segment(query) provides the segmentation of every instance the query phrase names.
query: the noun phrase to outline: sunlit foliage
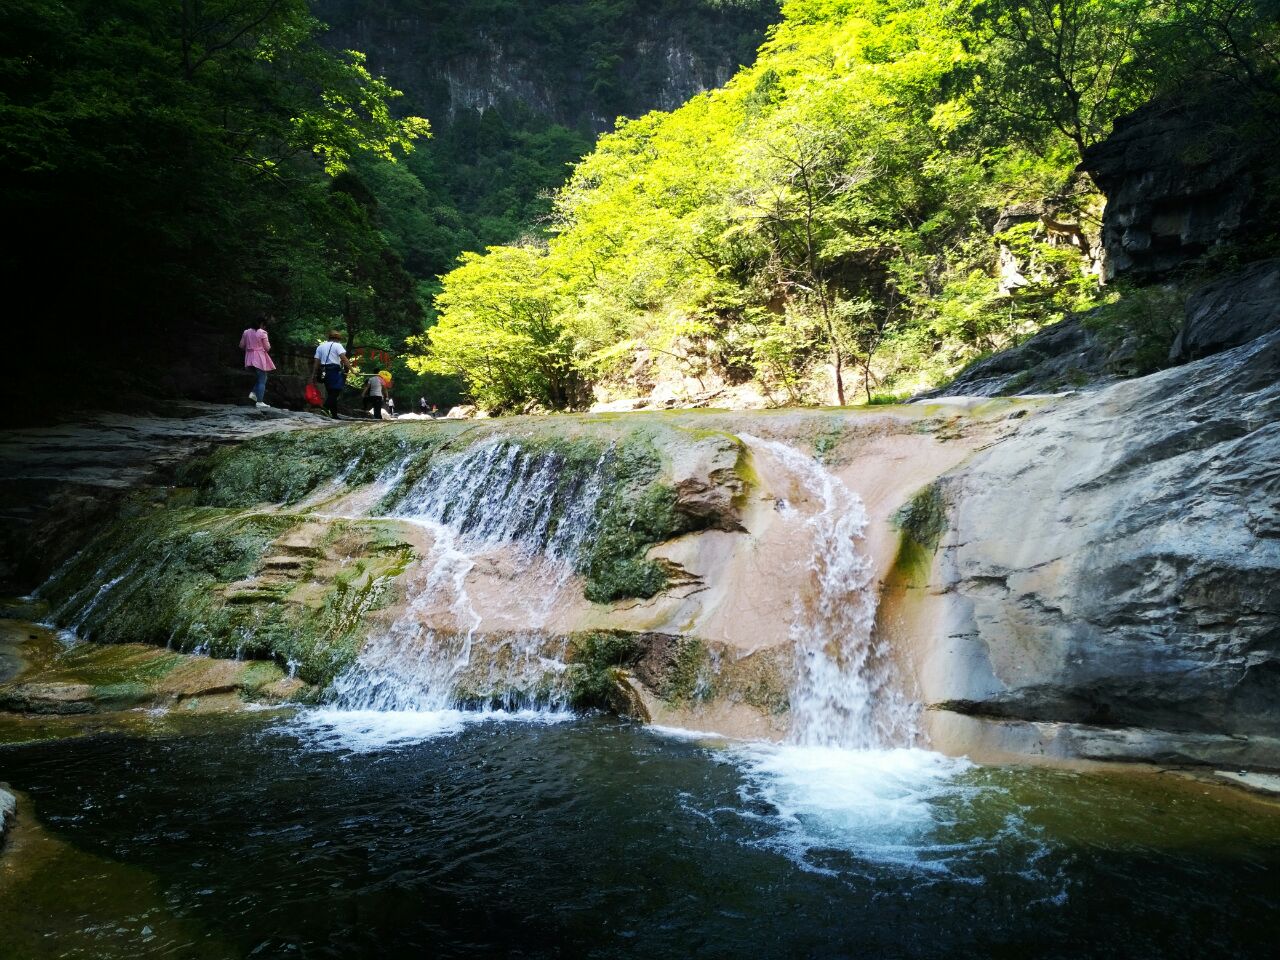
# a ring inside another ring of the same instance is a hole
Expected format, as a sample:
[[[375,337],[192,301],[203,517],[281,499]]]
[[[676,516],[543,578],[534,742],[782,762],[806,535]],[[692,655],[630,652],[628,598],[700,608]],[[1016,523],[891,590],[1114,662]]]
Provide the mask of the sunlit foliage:
[[[420,345],[431,365],[456,369],[478,385],[467,358],[470,343],[506,321],[495,305],[502,289],[530,273],[557,279],[541,322],[572,348],[567,361],[590,381],[643,384],[636,358],[675,357],[693,372],[714,368],[727,379],[754,379],[774,401],[872,399],[877,391],[908,392],[1095,300],[1099,292],[1093,243],[1102,198],[1077,167],[1083,150],[1106,133],[1115,117],[1222,55],[1210,53],[1209,29],[1189,30],[1222,3],[1114,3],[1091,0],[791,0],[756,61],[729,84],[676,110],[626,122],[599,142],[555,199],[554,236],[544,250],[497,248],[443,278],[440,322]],[[1249,52],[1235,73],[1264,69],[1275,48],[1264,19],[1253,19],[1232,33]],[[519,405],[519,399],[484,395],[500,409]]]

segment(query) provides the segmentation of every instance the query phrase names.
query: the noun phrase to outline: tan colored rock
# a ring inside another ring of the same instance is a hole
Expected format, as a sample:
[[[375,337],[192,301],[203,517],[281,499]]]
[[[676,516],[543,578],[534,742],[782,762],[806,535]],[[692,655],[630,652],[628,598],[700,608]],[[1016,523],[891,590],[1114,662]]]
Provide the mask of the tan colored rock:
[[[76,714],[89,713],[94,710],[93,698],[95,689],[89,684],[61,682],[17,682],[0,689],[0,709],[15,712],[41,714]]]

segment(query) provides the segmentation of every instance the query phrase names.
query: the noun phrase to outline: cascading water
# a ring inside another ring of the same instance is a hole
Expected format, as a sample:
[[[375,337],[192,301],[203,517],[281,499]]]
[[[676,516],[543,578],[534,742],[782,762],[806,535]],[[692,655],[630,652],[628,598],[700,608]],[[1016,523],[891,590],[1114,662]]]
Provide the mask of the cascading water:
[[[949,791],[951,780],[966,763],[915,748],[917,707],[902,694],[890,652],[878,646],[873,632],[878,600],[872,562],[861,550],[869,518],[861,499],[816,460],[783,443],[743,435],[759,464],[790,496],[777,504],[786,522],[802,526],[808,545],[807,582],[794,598],[789,634],[794,647],[795,671],[790,697],[792,721],[786,744],[746,744],[734,751],[745,778],[740,792],[746,803],[775,811],[776,835],[765,844],[782,851],[804,869],[825,872],[834,853],[917,869],[944,871],[954,851],[932,847],[927,839],[936,826],[934,803]]]
[[[524,590],[531,599],[524,630],[500,638],[499,649],[485,649],[490,664],[487,685],[507,709],[556,698],[533,693],[532,684],[564,665],[544,658],[542,628],[594,527],[597,506],[603,492],[608,450],[589,472],[566,469],[565,458],[554,452],[531,452],[513,441],[496,437],[454,457],[439,459],[400,496],[391,516],[422,526],[432,539],[431,550],[411,579],[412,599],[402,614],[383,632],[370,637],[356,663],[334,683],[337,707],[359,711],[441,711],[458,704],[458,679],[471,664],[476,634],[482,622],[467,592],[467,577],[480,554],[498,547],[516,550],[528,564]]]
[[[859,550],[868,520],[862,500],[816,460],[781,442],[743,436],[754,451],[773,460],[799,490],[805,503],[782,504],[785,514],[808,527],[813,548],[809,561],[811,591],[795,598],[790,634],[795,646],[796,674],[791,696],[792,725],[789,738],[794,744],[868,749],[910,745],[916,738],[915,708],[900,692],[891,656],[876,644],[873,631],[878,598],[870,560]]]

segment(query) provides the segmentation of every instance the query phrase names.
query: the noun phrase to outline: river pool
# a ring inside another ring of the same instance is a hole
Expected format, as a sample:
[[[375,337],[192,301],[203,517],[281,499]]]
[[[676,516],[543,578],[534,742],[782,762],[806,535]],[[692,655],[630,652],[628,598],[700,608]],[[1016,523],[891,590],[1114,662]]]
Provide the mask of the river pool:
[[[0,958],[211,957],[642,957],[646,958],[1273,957],[1280,932],[1280,814],[1272,803],[1170,774],[1082,773],[1020,767],[982,767],[920,751],[857,752],[744,744],[602,719],[264,713],[193,720],[89,737],[0,747],[0,777],[20,792],[23,818],[0,858]]]

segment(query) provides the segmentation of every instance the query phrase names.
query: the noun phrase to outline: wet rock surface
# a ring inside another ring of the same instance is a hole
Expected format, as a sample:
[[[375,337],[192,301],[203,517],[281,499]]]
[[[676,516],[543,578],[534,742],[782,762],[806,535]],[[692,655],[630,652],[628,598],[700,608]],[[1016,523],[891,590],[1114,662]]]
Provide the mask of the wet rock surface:
[[[1280,493],[1280,332],[1193,364],[1066,401],[1029,419],[1017,435],[993,446],[941,483],[950,510],[930,588],[942,594],[945,613],[921,680],[927,700],[936,706],[981,717],[1161,732],[1159,736],[1107,734],[1084,739],[1128,758],[1157,759],[1178,755],[1280,766]]]
[[[330,422],[310,414],[224,405],[190,403],[170,405],[166,416],[101,415],[58,426],[13,430],[0,434],[0,592],[19,593],[31,590],[50,569],[77,549],[127,493],[165,482],[175,467],[205,449],[276,431],[322,427]]]
[[[1256,263],[1243,270],[1217,279],[1193,292],[1187,299],[1185,323],[1171,349],[1170,359],[1175,362],[1194,360],[1247,343],[1280,327],[1280,259],[1271,259]]]
[[[16,797],[6,789],[7,784],[0,783],[0,843],[2,843],[6,835],[12,826],[17,816],[17,804]]]
[[[128,711],[141,707],[223,712],[238,710],[249,702],[280,703],[306,695],[307,686],[272,663],[184,655],[159,647],[133,643],[110,644],[74,643],[38,625],[9,621],[0,623],[0,653],[16,650],[22,667],[0,687],[0,713],[32,717],[82,717]]]
[[[675,509],[698,526],[729,531],[742,530],[742,525],[737,506],[746,486],[738,475],[739,462],[744,455],[742,441],[728,435],[719,435],[668,447],[672,485],[676,493]]]

